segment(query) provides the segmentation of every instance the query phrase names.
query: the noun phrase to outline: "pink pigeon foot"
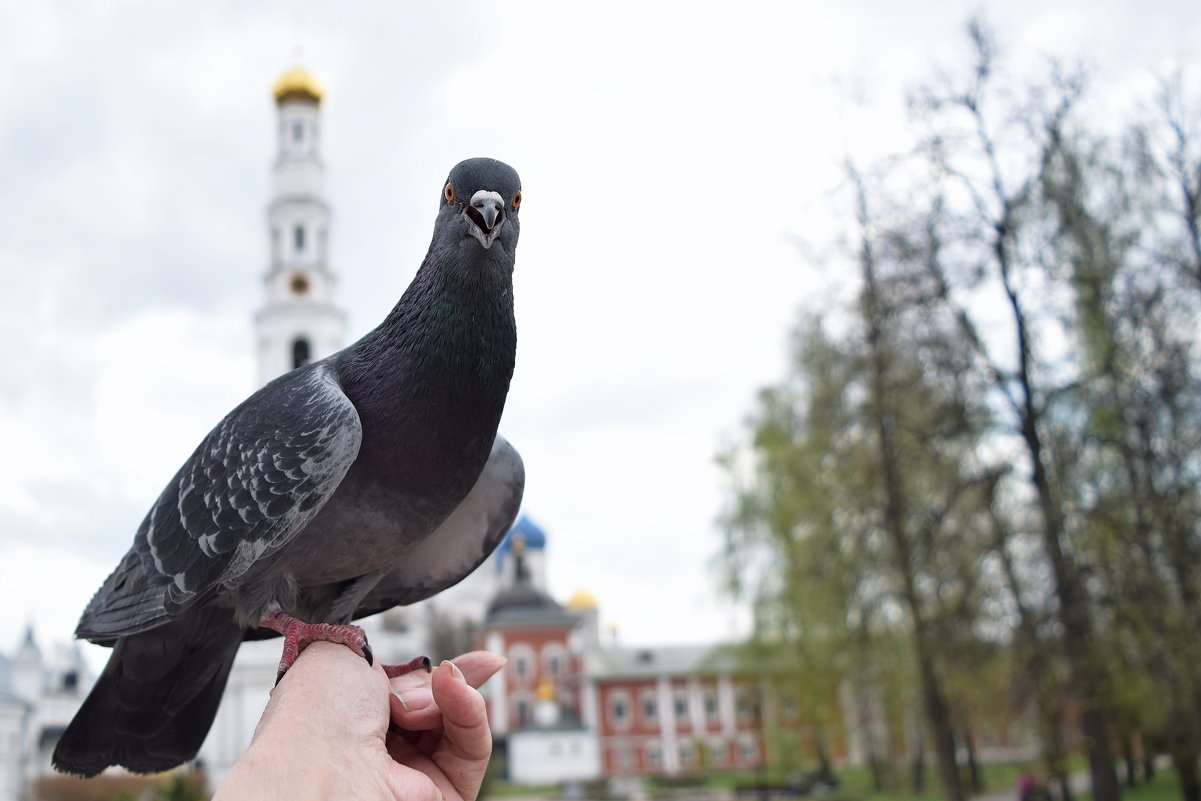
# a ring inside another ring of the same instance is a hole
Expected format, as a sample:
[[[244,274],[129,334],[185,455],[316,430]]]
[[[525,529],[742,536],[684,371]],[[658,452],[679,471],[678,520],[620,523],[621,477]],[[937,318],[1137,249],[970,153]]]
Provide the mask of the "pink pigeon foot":
[[[308,644],[317,641],[326,641],[343,644],[362,657],[371,665],[375,661],[363,629],[357,625],[311,624],[298,620],[282,612],[276,612],[261,621],[259,626],[276,631],[284,636],[284,645],[276,680],[277,684]],[[421,656],[401,665],[381,665],[390,679],[421,669],[431,673],[433,664],[427,656]]]
[[[284,645],[276,680],[276,684],[294,663],[303,649],[315,641],[327,641],[342,644],[367,660],[368,664],[373,664],[373,654],[368,644],[364,630],[358,626],[320,623],[316,624],[305,623],[282,612],[275,612],[259,623],[261,627],[273,630],[284,636]]]
[[[390,679],[404,675],[419,669],[423,669],[428,673],[432,672],[432,663],[428,656],[421,656],[413,659],[406,663],[398,665],[381,665]]]

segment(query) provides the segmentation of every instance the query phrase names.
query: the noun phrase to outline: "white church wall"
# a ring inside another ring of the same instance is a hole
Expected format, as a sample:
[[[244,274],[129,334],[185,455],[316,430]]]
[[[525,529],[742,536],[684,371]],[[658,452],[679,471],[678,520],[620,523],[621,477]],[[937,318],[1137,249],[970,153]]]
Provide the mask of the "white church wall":
[[[600,776],[601,768],[598,737],[594,732],[581,729],[576,730],[526,731],[510,734],[508,738],[508,763],[510,780],[517,783],[542,784],[579,780],[589,780]]]

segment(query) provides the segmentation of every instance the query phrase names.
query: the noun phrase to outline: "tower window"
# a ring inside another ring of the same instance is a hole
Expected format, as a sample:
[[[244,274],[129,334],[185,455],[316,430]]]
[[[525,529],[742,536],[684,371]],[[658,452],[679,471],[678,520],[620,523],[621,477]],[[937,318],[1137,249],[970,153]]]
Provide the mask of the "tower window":
[[[292,370],[301,367],[309,363],[311,359],[311,355],[310,344],[306,338],[301,337],[293,341],[292,348]]]
[[[303,225],[296,225],[294,228],[294,248],[297,253],[300,253],[304,251],[305,243],[305,230]]]
[[[292,138],[294,143],[299,143],[303,141],[303,124],[299,122],[295,122],[292,126]]]

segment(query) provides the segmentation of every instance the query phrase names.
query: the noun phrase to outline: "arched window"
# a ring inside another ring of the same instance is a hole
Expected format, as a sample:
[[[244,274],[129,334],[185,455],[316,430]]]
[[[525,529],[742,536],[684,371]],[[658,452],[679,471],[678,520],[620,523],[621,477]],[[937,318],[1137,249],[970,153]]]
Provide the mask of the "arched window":
[[[299,224],[294,226],[294,249],[298,254],[303,252],[305,248],[305,231],[304,226]]]
[[[292,370],[301,367],[309,363],[311,359],[311,351],[309,342],[306,338],[300,337],[295,340],[292,344]]]

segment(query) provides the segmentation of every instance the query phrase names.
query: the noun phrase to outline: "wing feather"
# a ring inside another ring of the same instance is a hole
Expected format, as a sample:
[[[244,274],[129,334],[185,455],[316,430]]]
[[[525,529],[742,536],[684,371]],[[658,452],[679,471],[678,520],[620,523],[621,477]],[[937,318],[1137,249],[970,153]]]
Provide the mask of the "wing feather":
[[[358,454],[362,432],[359,416],[327,364],[322,361],[277,378],[235,409],[206,437],[161,494],[138,530],[132,551],[92,600],[80,623],[79,633],[93,639],[125,634],[160,624],[221,586],[233,586],[258,563],[270,557],[300,531],[332,495]],[[130,609],[131,599],[137,598],[137,609]]]

